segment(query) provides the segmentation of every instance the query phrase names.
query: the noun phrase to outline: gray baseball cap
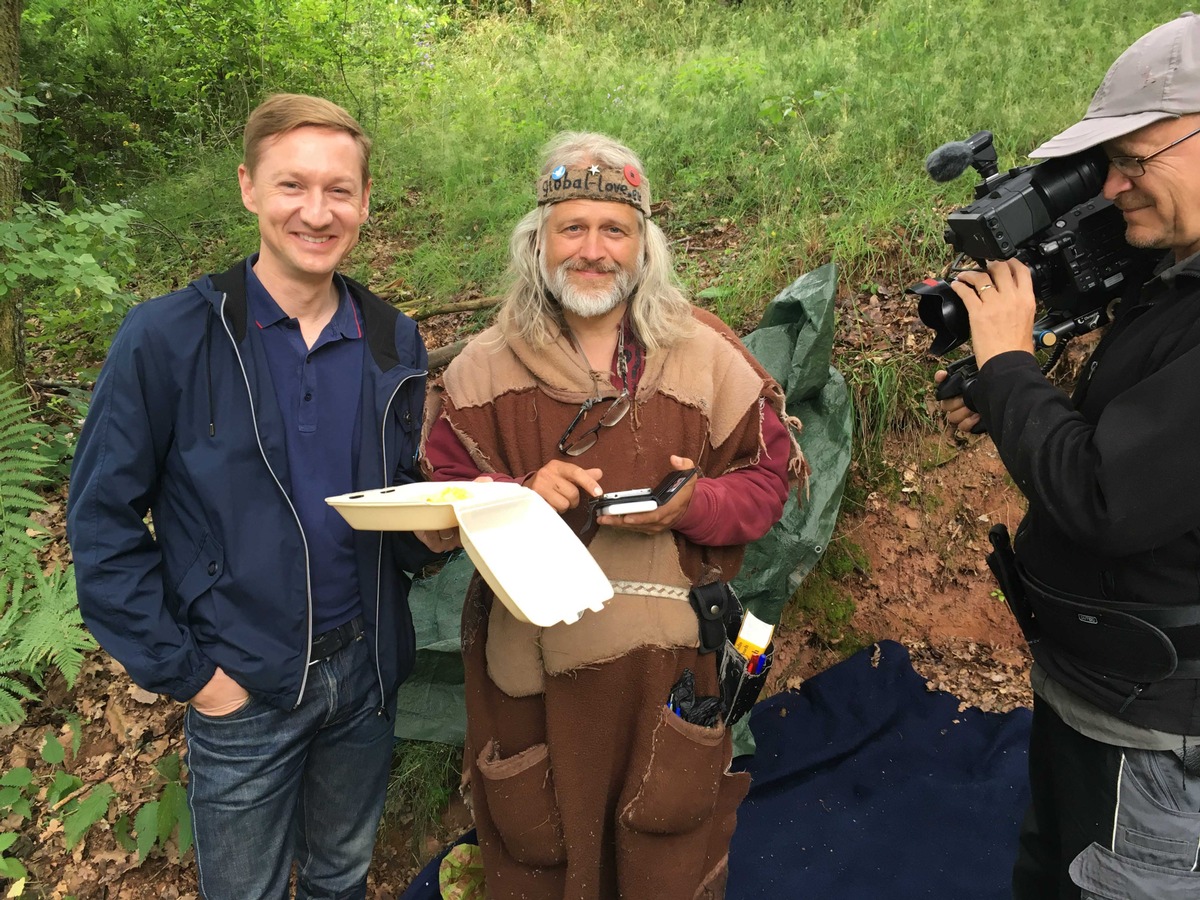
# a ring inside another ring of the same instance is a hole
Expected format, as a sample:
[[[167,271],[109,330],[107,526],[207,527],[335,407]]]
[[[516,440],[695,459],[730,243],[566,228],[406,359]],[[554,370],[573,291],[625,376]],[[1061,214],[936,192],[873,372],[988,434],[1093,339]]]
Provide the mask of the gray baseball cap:
[[[1094,95],[1083,120],[1036,148],[1029,156],[1036,158],[1062,157],[1080,152],[1125,135],[1158,121],[1200,111],[1200,17],[1187,11],[1177,19],[1157,27],[1139,39],[1114,62]]]

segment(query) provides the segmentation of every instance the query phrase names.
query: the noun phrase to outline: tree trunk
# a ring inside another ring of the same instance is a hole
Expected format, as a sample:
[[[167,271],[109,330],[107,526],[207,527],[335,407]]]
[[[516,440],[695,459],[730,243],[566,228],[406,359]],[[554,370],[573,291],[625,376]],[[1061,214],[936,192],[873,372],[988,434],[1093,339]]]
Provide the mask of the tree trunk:
[[[23,347],[22,307],[20,295],[16,290],[12,290],[0,298],[0,377],[9,377],[19,382],[23,379],[24,356]],[[19,92],[19,32],[23,0],[0,0],[0,89],[10,88]],[[19,163],[8,155],[0,155],[0,219],[8,219],[20,197]],[[17,121],[0,121],[0,144],[16,149],[20,147],[20,127]]]

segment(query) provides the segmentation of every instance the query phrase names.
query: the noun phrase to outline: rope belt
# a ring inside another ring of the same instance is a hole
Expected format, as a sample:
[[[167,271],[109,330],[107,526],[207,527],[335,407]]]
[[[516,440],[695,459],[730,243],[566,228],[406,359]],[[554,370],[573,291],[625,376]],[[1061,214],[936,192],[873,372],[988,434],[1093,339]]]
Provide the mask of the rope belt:
[[[615,594],[654,597],[658,598],[685,601],[689,599],[690,588],[685,587],[643,582],[619,581],[610,581]]]

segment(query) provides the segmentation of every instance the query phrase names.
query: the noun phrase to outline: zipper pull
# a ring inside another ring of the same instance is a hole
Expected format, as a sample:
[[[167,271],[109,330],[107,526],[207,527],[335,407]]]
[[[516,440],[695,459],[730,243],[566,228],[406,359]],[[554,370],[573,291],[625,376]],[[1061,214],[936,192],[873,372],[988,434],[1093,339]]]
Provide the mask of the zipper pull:
[[[1140,695],[1147,685],[1146,683],[1139,683],[1134,686],[1132,691],[1125,700],[1118,711],[1118,715],[1124,712]]]

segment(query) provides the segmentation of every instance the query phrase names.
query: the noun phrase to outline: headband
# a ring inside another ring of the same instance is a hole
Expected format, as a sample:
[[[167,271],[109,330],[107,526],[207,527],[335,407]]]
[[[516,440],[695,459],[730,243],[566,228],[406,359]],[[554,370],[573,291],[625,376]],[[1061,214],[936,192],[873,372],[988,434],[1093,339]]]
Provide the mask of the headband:
[[[536,185],[537,205],[551,204],[574,199],[583,199],[621,202],[636,207],[647,217],[651,216],[649,184],[643,174],[631,164],[622,169],[583,164],[576,166],[558,165],[547,174],[540,177]]]

